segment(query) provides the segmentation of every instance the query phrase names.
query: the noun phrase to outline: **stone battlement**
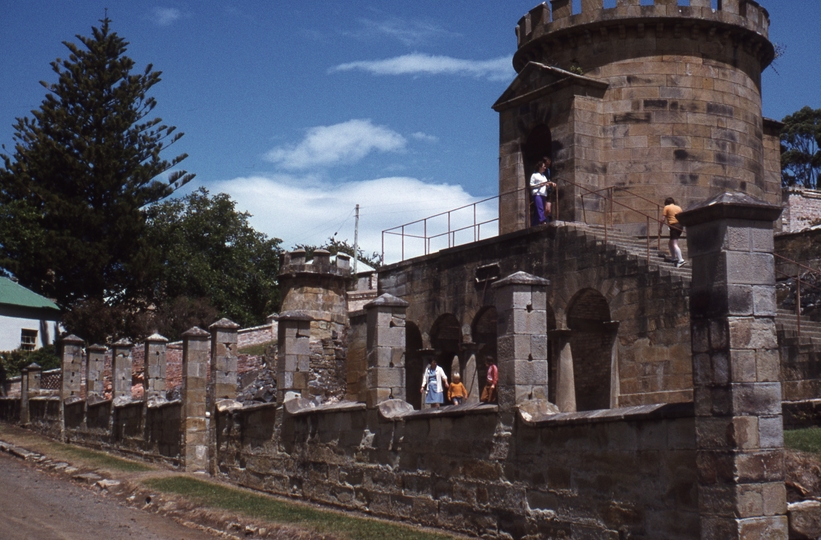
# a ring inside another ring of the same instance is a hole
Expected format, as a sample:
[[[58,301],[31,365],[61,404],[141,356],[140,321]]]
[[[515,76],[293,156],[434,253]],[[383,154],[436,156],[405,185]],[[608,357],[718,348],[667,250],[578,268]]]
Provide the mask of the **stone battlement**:
[[[309,274],[324,274],[332,276],[345,277],[349,277],[351,273],[350,262],[350,257],[339,253],[334,261],[330,261],[330,252],[324,250],[318,249],[314,251],[312,260],[308,261],[305,250],[299,249],[291,252],[286,252],[282,254],[280,269],[280,276],[286,275]]]
[[[655,0],[655,5],[640,5],[640,0],[618,0],[615,8],[604,8],[603,0],[583,0],[581,13],[572,14],[572,0],[551,0],[552,9],[545,2],[532,9],[520,19],[516,28],[518,50],[514,57],[514,67],[518,72],[529,62],[543,55],[543,50],[555,45],[543,42],[556,39],[564,43],[590,43],[613,36],[623,39],[627,36],[627,29],[636,26],[639,37],[652,32],[660,36],[666,31],[671,31],[676,38],[711,39],[717,36],[731,36],[758,55],[764,67],[774,58],[774,50],[768,39],[769,12],[753,0],[718,0],[718,10],[711,9],[711,0],[689,0],[689,6],[679,6],[677,0]]]

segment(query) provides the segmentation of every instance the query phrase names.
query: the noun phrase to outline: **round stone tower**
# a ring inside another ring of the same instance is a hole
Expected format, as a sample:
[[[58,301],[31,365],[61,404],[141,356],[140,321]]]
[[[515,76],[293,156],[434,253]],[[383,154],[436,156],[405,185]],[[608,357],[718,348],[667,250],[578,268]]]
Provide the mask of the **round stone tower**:
[[[680,0],[655,0],[654,5],[641,5],[645,0],[615,0],[615,7],[604,8],[603,0],[582,0],[580,13],[572,14],[572,0],[554,0],[531,9],[516,26],[518,48],[512,61],[518,76],[493,106],[500,116],[500,234],[526,228],[529,198],[524,188],[536,161],[544,155],[553,157],[553,175],[559,184],[559,219],[603,223],[606,200],[592,193],[614,194],[612,224],[641,235],[646,227],[646,218],[622,205],[656,216],[656,205],[673,196],[683,208],[727,190],[743,191],[773,204],[780,204],[779,123],[761,118],[761,74],[774,58],[774,47],[768,39],[769,14],[753,0],[719,0],[714,10],[710,0],[689,0],[689,5],[678,5]]]

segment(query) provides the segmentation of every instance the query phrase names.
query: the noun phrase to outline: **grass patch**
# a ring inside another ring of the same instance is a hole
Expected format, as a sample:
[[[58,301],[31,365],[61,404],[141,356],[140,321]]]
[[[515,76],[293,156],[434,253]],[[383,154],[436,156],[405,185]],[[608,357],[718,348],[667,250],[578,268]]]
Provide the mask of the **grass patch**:
[[[63,445],[62,452],[67,459],[74,458],[79,459],[90,465],[106,469],[127,472],[143,472],[153,470],[151,467],[141,463],[130,461],[92,450],[71,446]]]
[[[784,442],[786,447],[795,450],[821,455],[821,428],[817,427],[806,428],[784,431]]]
[[[352,539],[373,540],[428,540],[454,538],[446,535],[419,531],[407,526],[354,517],[349,517],[338,513],[280,501],[263,495],[251,493],[182,476],[144,480],[144,484],[154,490],[181,495],[207,506],[240,513],[256,519],[311,528],[321,533],[330,533]]]
[[[266,349],[273,341],[269,342],[263,343],[247,346],[239,349],[238,352],[241,354],[245,354],[255,356],[260,356],[264,355]]]

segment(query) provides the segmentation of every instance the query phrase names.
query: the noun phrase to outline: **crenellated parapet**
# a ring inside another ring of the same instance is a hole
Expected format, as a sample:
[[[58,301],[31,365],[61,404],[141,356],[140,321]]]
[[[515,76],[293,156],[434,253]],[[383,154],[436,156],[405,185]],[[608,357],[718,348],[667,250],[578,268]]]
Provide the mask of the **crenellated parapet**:
[[[572,0],[551,0],[550,5],[543,3],[532,9],[520,19],[516,28],[518,49],[514,56],[514,68],[520,72],[529,61],[546,61],[545,56],[567,48],[574,48],[608,40],[623,40],[648,36],[697,40],[728,41],[740,45],[759,60],[762,70],[774,59],[774,48],[768,39],[769,17],[767,10],[752,0],[719,0],[717,10],[711,9],[711,0],[689,0],[690,5],[682,6],[675,0],[655,0],[655,5],[640,5],[640,0],[618,0],[615,8],[604,8],[603,0],[583,0],[580,13],[572,14]]]
[[[284,252],[281,258],[280,276],[295,276],[303,274],[322,275],[331,277],[337,277],[346,279],[351,276],[350,258],[346,255],[342,254],[338,254],[335,260],[331,261],[331,254],[326,250],[319,249],[314,251],[312,260],[308,261],[306,251],[302,249],[298,249],[290,252]]]

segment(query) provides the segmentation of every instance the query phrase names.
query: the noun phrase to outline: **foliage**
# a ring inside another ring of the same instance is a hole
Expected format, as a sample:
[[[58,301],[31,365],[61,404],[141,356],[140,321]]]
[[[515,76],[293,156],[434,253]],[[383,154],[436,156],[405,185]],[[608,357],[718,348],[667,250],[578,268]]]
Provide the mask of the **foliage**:
[[[77,36],[83,47],[64,41],[70,53],[67,59],[58,59],[51,63],[57,83],[40,83],[49,91],[38,109],[15,123],[13,155],[3,154],[0,179],[0,263],[25,286],[56,301],[63,309],[92,302],[98,308],[131,307],[140,301],[144,244],[140,240],[146,233],[144,206],[165,198],[194,177],[185,171],[169,172],[187,157],[184,153],[168,161],[160,157],[161,152],[183,136],[157,118],[148,119],[157,102],[146,94],[161,78],[150,64],[141,72],[133,73],[135,62],[125,55],[127,42],[110,29],[110,19],[105,18],[100,28],[93,27],[91,37]],[[84,337],[91,337],[83,326],[69,329]]]
[[[338,240],[334,237],[330,237],[324,245],[320,246],[301,244],[296,244],[295,249],[305,249],[307,258],[312,258],[314,250],[319,249],[323,249],[328,251],[334,256],[340,252],[349,256],[354,257],[354,247],[346,240]],[[382,255],[376,251],[367,256],[362,249],[358,246],[358,260],[378,270],[384,264]]]
[[[33,363],[37,363],[44,371],[60,367],[61,363],[59,357],[55,354],[55,350],[52,345],[48,345],[33,351],[26,351],[18,349],[12,351],[0,352],[0,364],[6,372],[7,376],[15,376],[20,374],[22,369]]]
[[[792,186],[796,185],[814,189],[818,187],[821,180],[821,109],[815,109],[805,106],[800,110],[788,116],[783,119],[784,126],[781,133],[781,152],[782,186]]]
[[[276,279],[279,269],[280,239],[270,239],[249,225],[250,214],[236,211],[235,202],[225,193],[211,197],[204,187],[183,198],[165,201],[149,208],[147,243],[154,251],[156,277],[151,299],[156,308],[154,323],[157,331],[172,339],[195,324],[211,324],[217,316],[228,318],[245,327],[263,323],[268,315],[278,307],[279,299]]]

